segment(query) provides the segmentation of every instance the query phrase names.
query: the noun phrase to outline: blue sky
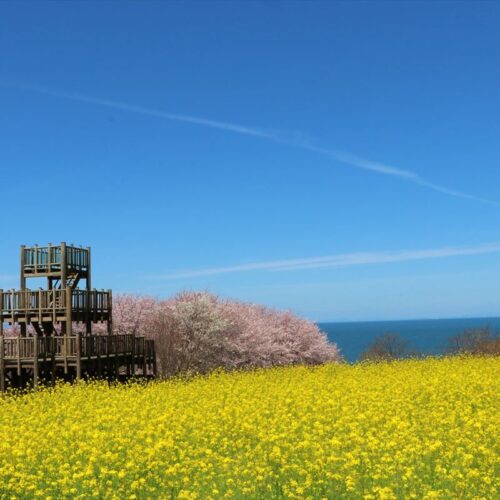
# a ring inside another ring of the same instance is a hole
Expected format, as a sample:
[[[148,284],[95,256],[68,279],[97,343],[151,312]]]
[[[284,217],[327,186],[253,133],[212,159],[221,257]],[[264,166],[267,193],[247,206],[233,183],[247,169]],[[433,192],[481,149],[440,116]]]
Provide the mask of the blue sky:
[[[64,241],[93,247],[93,282],[95,286],[165,297],[184,289],[205,289],[226,296],[293,310],[316,321],[500,315],[500,32],[500,3],[487,2],[22,2],[0,2],[0,155],[2,219],[0,286],[17,287],[19,245]]]

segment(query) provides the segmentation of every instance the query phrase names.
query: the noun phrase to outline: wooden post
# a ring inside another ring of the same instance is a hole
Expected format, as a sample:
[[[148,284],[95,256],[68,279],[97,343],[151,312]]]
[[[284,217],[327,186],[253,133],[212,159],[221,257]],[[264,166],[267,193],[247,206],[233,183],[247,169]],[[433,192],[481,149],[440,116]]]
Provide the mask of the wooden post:
[[[17,336],[16,338],[15,336],[17,343],[17,373],[20,378],[22,374],[21,365],[21,337]]]
[[[63,347],[64,353],[64,372],[66,376],[68,373],[68,350],[70,346],[72,331],[72,292],[70,288],[62,288],[61,290],[62,294],[61,297],[64,301],[65,318],[61,326]],[[62,283],[61,286],[65,286]],[[66,252],[66,249],[63,250]]]
[[[51,243],[48,243],[47,250],[47,270],[48,274],[50,274],[52,270],[51,251]],[[50,276],[48,279],[49,284],[48,288],[51,289],[52,287],[52,282]]]
[[[108,318],[107,327],[108,333],[112,334],[112,313],[113,309],[112,300],[112,291],[113,290],[109,289],[107,290],[108,294]]]
[[[48,345],[47,341],[48,339],[46,335],[42,336],[43,355],[42,374],[42,378],[46,378],[47,370],[48,365],[47,360]]]
[[[20,250],[20,267],[21,265],[20,274],[20,290],[24,290],[26,286],[25,269],[25,245],[21,245]]]
[[[91,248],[87,246],[87,268],[86,285],[86,289],[87,293],[86,294],[88,307],[86,313],[86,324],[87,334],[92,334],[92,322],[90,316],[90,307],[89,300],[90,302],[91,284]]]
[[[102,376],[102,369],[101,352],[102,344],[101,337],[97,335],[95,339],[96,343],[96,347],[97,365],[97,375],[100,379]]]
[[[48,298],[46,294],[44,294],[44,291],[40,288],[37,293],[38,297],[38,304],[37,302],[38,308],[38,324],[42,326],[43,318],[42,313],[42,309],[44,309],[44,305],[43,302],[44,298]]]
[[[82,341],[80,332],[77,332],[76,337],[76,379],[78,382],[81,378],[81,362],[82,364],[81,357],[81,345],[82,347],[81,339]]]
[[[4,351],[4,343],[3,328],[3,324],[1,324],[0,327],[0,390],[2,394],[5,392],[5,372]]]
[[[65,290],[65,312],[66,334],[71,337],[72,334],[72,289],[68,287]]]
[[[38,384],[39,371],[38,358],[39,354],[38,349],[38,335],[35,333],[33,337],[34,348],[33,349],[33,386],[36,391]]]
[[[66,244],[65,242],[61,242],[61,288],[66,288],[67,284],[67,249]]]
[[[118,342],[118,338],[115,334],[114,339],[114,364],[115,378],[118,378],[119,372],[119,353]]]
[[[87,252],[87,257],[88,261],[87,262],[87,273],[86,288],[89,292],[91,289],[91,248],[90,246],[86,248]]]
[[[67,336],[63,335],[61,338],[62,345],[63,357],[64,374],[67,375],[68,373],[68,356],[69,340]]]
[[[110,340],[110,336],[105,334],[104,339],[105,337],[105,342],[102,343],[103,347],[105,346],[104,358],[103,369],[103,374],[105,373],[107,378],[108,376],[109,378],[109,360]],[[101,358],[101,363],[103,362]]]
[[[54,385],[56,381],[56,360],[55,356],[56,348],[56,339],[52,336],[49,338],[51,347],[50,349],[51,355],[51,381],[52,385]]]

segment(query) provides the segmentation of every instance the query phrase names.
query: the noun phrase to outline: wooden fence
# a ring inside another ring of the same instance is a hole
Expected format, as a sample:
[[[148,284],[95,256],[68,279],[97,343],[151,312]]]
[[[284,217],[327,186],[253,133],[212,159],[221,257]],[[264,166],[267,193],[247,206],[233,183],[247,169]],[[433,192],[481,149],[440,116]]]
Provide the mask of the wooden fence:
[[[67,306],[71,303],[71,312],[75,315],[87,313],[90,317],[95,316],[101,316],[108,313],[111,309],[111,291],[97,290],[83,290],[77,289],[73,290],[64,288],[63,289],[41,290],[32,290],[28,289],[20,290],[0,290],[0,310],[3,317],[8,317],[21,316],[26,314],[30,316],[37,315],[54,317],[64,314],[67,310]]]
[[[120,335],[82,335],[11,337],[0,336],[0,392],[4,392],[8,384],[20,386],[29,378],[33,380],[33,387],[37,387],[40,378],[54,381],[58,370],[79,380],[84,376],[105,377],[131,376],[138,374],[142,376],[155,376],[157,369],[154,341],[130,334]]]
[[[53,356],[57,358],[86,358],[128,355],[144,356],[150,359],[154,356],[154,341],[129,334],[116,335],[64,336],[0,337],[0,351],[3,343],[3,359],[10,359],[49,358]]]
[[[59,271],[64,264],[63,260],[65,255],[67,269],[84,270],[89,269],[90,259],[90,253],[89,249],[70,246],[68,245],[59,245],[53,246],[49,245],[43,246],[26,247],[22,249],[22,258],[24,270],[27,274],[49,273],[53,271]]]

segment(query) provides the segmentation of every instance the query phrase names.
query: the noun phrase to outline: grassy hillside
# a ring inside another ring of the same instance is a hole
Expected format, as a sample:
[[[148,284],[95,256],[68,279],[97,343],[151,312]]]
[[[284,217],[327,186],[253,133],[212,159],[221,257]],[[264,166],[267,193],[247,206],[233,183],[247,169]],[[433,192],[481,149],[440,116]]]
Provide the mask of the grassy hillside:
[[[295,367],[244,373],[218,374],[189,381],[156,382],[147,386],[136,385],[109,387],[102,383],[84,384],[0,400],[0,496],[103,497],[120,498],[164,497],[197,498],[222,497],[253,497],[406,498],[495,497],[495,447],[498,443],[500,358],[449,358],[367,365],[327,365],[315,368]]]

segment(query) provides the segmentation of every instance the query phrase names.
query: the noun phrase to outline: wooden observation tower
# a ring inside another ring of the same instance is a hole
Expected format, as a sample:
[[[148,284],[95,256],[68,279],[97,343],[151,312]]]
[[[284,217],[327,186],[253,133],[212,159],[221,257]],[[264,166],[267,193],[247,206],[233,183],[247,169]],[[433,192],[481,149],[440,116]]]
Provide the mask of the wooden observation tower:
[[[133,334],[113,335],[112,330],[112,291],[91,289],[91,251],[89,247],[85,248],[63,244],[31,247],[20,246],[20,290],[0,290],[0,390],[4,390],[7,382],[12,386],[25,385],[28,379],[32,379],[35,388],[40,377],[53,380],[59,376],[79,379],[83,376],[105,377],[117,376],[125,371],[125,375],[156,375],[156,359],[153,341]],[[27,281],[35,278],[46,279],[46,288],[32,289],[27,287]],[[4,335],[4,324],[18,327],[15,335]],[[94,324],[106,325],[98,329],[104,334],[93,335]]]

